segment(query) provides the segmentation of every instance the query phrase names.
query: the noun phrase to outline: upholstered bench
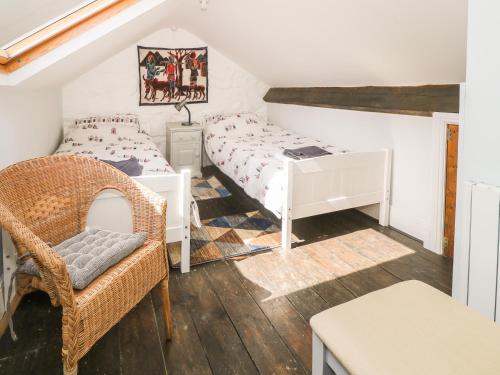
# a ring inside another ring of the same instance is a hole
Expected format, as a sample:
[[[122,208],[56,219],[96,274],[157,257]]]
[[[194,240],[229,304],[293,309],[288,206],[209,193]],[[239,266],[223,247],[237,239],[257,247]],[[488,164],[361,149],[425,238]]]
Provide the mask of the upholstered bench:
[[[337,375],[500,375],[500,327],[441,292],[423,283],[416,281],[407,281],[369,294],[325,311],[312,317],[311,324],[313,331],[313,375],[331,374],[333,369]]]

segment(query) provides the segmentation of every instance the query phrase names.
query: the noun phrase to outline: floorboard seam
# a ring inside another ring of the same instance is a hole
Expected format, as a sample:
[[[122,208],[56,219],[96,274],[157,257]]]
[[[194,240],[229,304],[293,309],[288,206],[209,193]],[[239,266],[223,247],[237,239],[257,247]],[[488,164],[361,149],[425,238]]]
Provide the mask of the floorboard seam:
[[[342,278],[337,278],[339,279],[336,279],[340,284],[354,296],[354,298],[357,298],[361,296],[356,293],[350,288],[342,281]]]
[[[239,339],[243,345],[243,346],[249,357],[256,369],[258,373],[262,375],[266,375],[267,374],[262,374],[258,366],[251,354],[248,350],[247,346],[243,340],[237,327],[231,316],[227,310],[225,305],[222,301],[213,285],[212,284],[209,277],[208,273],[204,267],[203,269],[203,273],[204,271],[205,276],[208,280],[210,287],[214,293],[217,299],[224,310]],[[226,262],[226,265],[227,264],[226,260],[221,260],[221,262]]]
[[[248,356],[257,370],[258,373],[262,375],[268,375],[262,373],[256,363],[252,355],[248,350],[247,346],[243,340],[238,329],[233,319],[227,310],[225,305],[222,301],[217,292],[216,288],[213,286],[207,271],[206,268],[203,268],[203,272],[205,273],[205,277],[207,278],[211,288],[225,312],[234,329],[245,349],[248,354]],[[270,320],[267,316],[256,302],[257,306],[263,313],[267,320]],[[231,267],[226,260],[222,260],[219,262],[224,262],[229,267]],[[244,286],[241,285],[243,289],[248,293]],[[278,337],[283,341],[279,333],[278,332]],[[238,279],[242,285],[241,279]],[[253,299],[251,295],[249,297]],[[272,324],[270,325],[274,328]]]
[[[303,320],[306,321],[307,324],[309,324],[306,318],[299,310],[292,300],[289,298],[288,294],[284,296],[291,305],[292,307]],[[321,296],[320,297],[323,299]],[[327,303],[326,300],[325,302]]]
[[[383,264],[386,262],[382,263],[377,263],[377,261],[369,256],[357,251],[347,244],[346,244],[343,242],[345,246],[346,246],[352,251],[356,253],[360,256],[374,263],[373,267],[379,268],[390,274],[401,281],[405,281],[401,277],[396,275],[392,272],[384,267]]]
[[[414,250],[416,255],[420,258],[425,260],[439,267],[444,267],[436,260],[443,257],[442,256],[427,249],[423,248],[423,242],[393,227],[383,227],[378,224],[374,219],[362,212],[356,210],[357,217],[353,217],[354,212],[348,215],[347,220],[351,221],[357,225],[366,226],[379,232],[399,243],[401,243],[399,240],[390,236],[391,231],[392,231],[405,238],[414,242],[413,247],[406,244],[403,245],[413,250]],[[435,257],[436,261],[429,259],[429,255],[431,257]],[[427,257],[422,254],[423,252],[428,252]]]
[[[384,264],[380,264],[379,267],[381,268],[398,279],[402,281],[408,280],[406,279],[404,279],[397,275],[393,272],[388,269],[387,269],[382,265]]]
[[[118,326],[117,328],[118,332],[117,336],[119,351],[119,369],[120,375],[124,374],[123,373],[123,356],[121,344],[121,340],[120,327],[118,327],[122,324],[120,320],[117,325]]]
[[[330,280],[332,281],[336,281],[349,293],[355,298],[357,297],[355,294],[342,283],[340,281],[338,276],[334,275],[334,278]],[[331,302],[323,297],[320,292],[316,289],[316,285],[315,285],[312,287],[317,294],[330,306],[331,304]]]
[[[249,295],[262,312],[271,325],[278,335],[285,346],[305,372],[306,374],[309,373],[309,369],[305,368],[302,362],[294,350],[288,345],[286,341],[277,328],[269,318],[263,310],[260,305],[242,281],[240,272],[236,272],[237,276],[241,283],[243,288]],[[309,324],[296,308],[293,303],[289,300],[287,296],[285,296],[287,300],[291,306],[304,321],[308,326]],[[229,265],[234,272],[235,269]]]
[[[187,304],[188,310],[189,318],[191,321],[195,330],[197,337],[201,347],[202,347],[204,355],[207,361],[210,371],[213,375],[215,374],[214,371],[212,364],[209,357],[202,339],[199,331],[195,321],[192,316],[191,309],[189,303]],[[177,278],[177,282],[181,287],[182,285],[180,278],[180,274],[176,273],[175,277]],[[182,300],[181,303],[185,303]],[[225,310],[224,306],[222,306],[224,308],[224,312]]]
[[[163,346],[161,342],[160,329],[158,322],[158,317],[152,298],[151,292],[148,294],[152,308],[153,312],[158,342],[161,352],[165,374],[166,375],[168,374],[165,355],[163,348]]]

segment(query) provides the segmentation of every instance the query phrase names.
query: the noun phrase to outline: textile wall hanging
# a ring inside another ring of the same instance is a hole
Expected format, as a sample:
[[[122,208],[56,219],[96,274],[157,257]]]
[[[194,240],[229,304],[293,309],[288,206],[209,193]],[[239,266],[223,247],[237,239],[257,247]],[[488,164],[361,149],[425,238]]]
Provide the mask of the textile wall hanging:
[[[178,49],[166,48],[158,48],[138,46],[139,77],[140,91],[140,105],[164,105],[175,104],[188,98],[189,103],[208,103],[208,54],[207,47]]]

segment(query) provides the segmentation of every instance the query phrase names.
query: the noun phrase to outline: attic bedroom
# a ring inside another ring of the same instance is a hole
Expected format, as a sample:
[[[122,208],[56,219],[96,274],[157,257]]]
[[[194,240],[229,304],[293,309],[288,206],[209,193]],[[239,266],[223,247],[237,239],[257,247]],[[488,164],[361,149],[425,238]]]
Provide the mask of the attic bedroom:
[[[346,0],[276,1],[252,0],[2,0],[0,10],[0,374],[212,375],[245,374],[349,375],[500,374],[499,281],[500,185],[497,110],[500,57],[498,42],[500,5],[486,0]]]

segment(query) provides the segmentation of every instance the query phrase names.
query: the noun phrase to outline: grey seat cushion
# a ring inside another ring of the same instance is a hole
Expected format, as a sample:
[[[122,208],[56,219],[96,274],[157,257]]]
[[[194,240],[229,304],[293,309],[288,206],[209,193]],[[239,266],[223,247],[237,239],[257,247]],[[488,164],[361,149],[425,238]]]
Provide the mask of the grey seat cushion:
[[[129,234],[97,229],[89,229],[53,247],[53,250],[57,252],[63,259],[67,266],[68,273],[74,289],[80,290],[85,288],[89,283],[119,261],[130,254],[136,249],[143,245],[147,237],[146,233],[139,233]],[[19,268],[19,272],[39,276],[37,265],[30,259]]]

